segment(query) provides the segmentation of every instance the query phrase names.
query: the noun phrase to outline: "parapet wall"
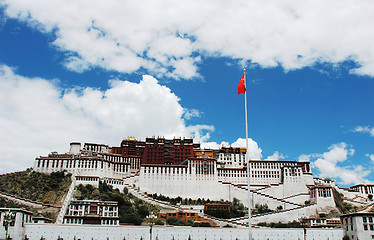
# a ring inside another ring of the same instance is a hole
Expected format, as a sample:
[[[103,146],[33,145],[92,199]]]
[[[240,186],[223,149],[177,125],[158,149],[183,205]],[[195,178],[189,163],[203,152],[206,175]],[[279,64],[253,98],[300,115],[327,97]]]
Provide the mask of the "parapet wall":
[[[82,226],[48,224],[25,224],[25,233],[29,240],[38,240],[43,237],[46,239],[58,239],[58,237],[65,239],[79,239],[83,240],[100,239],[121,240],[126,239],[131,240],[150,239],[150,227],[146,226],[100,226],[98,225]],[[169,240],[186,240],[190,238],[192,240],[198,240],[202,239],[211,240],[242,239],[248,239],[248,232],[247,228],[221,228],[217,229],[213,228],[172,227],[152,227],[152,239]],[[341,240],[344,235],[343,229],[307,229],[304,233],[304,229],[253,229],[253,237],[257,240],[265,240],[270,239],[274,240],[281,239],[302,239],[309,240],[318,239]]]

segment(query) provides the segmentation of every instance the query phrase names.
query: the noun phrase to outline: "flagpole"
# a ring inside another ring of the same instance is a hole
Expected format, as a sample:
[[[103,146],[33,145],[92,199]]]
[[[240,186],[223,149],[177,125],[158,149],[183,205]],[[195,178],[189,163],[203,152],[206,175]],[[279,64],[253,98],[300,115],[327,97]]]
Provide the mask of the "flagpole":
[[[245,113],[246,133],[246,152],[247,172],[247,177],[248,197],[248,224],[249,236],[249,240],[252,240],[252,232],[251,213],[251,201],[250,182],[250,166],[249,157],[248,138],[248,123],[247,104],[247,94],[246,75],[246,71],[244,68],[244,85],[246,90],[245,91]]]

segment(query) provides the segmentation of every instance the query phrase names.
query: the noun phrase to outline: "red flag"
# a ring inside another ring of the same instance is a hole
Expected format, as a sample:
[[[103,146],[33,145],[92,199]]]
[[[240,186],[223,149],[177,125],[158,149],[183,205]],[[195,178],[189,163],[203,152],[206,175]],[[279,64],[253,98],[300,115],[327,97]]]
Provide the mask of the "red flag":
[[[244,73],[240,80],[238,86],[238,94],[244,94],[246,90],[245,84],[244,81],[245,75]]]

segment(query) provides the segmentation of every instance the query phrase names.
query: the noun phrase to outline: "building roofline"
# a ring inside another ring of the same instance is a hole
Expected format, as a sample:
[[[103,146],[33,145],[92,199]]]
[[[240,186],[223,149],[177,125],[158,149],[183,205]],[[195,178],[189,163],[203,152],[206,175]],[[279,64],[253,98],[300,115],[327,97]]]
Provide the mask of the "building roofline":
[[[363,186],[370,186],[374,187],[374,184],[366,184],[360,183],[362,184],[357,184],[350,187],[350,188],[354,187]]]
[[[141,164],[140,168],[141,167],[143,166],[146,167],[178,167],[187,168],[187,165],[176,165],[160,164]]]
[[[20,208],[0,208],[0,212],[14,211],[27,213],[33,215],[33,212]]]

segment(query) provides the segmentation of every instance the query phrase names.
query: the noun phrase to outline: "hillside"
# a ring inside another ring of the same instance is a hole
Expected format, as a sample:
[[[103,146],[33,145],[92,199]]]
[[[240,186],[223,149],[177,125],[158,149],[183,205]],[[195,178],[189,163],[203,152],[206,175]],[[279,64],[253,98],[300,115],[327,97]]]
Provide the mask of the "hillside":
[[[0,191],[9,194],[22,198],[50,205],[60,206],[71,184],[71,175],[64,172],[55,172],[50,174],[46,174],[35,172],[30,169],[9,174],[0,175]],[[146,216],[151,212],[159,212],[157,208],[138,199],[126,191],[122,192],[102,182],[98,188],[88,185],[77,185],[75,192],[75,199],[83,200],[84,199],[94,199],[108,201],[117,201],[119,206],[119,212],[120,222],[139,225],[144,221]],[[0,198],[0,207],[10,207],[23,208],[52,219],[55,220],[58,212],[57,208],[48,208],[38,209],[8,200],[4,198]]]
[[[44,203],[58,206],[61,205],[62,200],[68,189],[71,183],[71,174],[65,174],[65,172],[57,172],[50,174],[46,174],[35,172],[30,169],[26,170],[9,174],[5,174],[0,176],[0,191],[17,196],[23,198]]]

